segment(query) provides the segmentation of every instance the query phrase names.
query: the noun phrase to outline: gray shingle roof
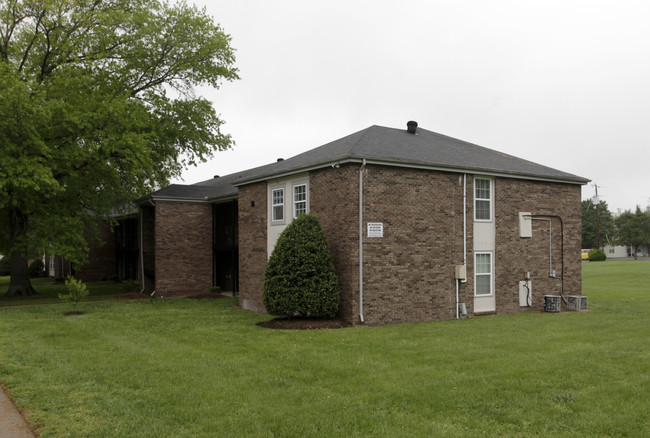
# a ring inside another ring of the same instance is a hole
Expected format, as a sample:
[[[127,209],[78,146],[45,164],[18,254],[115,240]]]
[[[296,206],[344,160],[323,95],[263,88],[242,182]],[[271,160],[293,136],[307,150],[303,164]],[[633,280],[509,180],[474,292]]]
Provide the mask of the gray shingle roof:
[[[368,128],[275,164],[252,170],[240,180],[244,182],[266,179],[326,165],[336,162],[360,162],[364,159],[370,162],[399,166],[409,166],[465,172],[549,180],[581,184],[586,184],[589,180],[581,177],[457,139],[420,128],[418,128],[416,134],[410,134],[405,130],[375,126]]]
[[[169,199],[207,202],[216,200],[237,198],[237,186],[258,181],[272,179],[331,165],[335,163],[361,163],[364,159],[369,163],[492,175],[580,184],[589,183],[588,179],[538,164],[510,155],[420,128],[413,134],[401,129],[383,127],[375,125],[324,145],[282,161],[189,185],[171,185],[139,200],[154,199]]]

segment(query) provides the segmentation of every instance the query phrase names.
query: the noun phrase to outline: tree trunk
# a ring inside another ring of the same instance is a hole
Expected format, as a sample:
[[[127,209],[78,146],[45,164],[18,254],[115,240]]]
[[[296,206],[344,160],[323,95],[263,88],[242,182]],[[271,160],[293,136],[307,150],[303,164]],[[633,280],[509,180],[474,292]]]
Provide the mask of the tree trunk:
[[[10,213],[10,228],[12,248],[10,263],[10,283],[9,288],[5,296],[10,297],[35,295],[36,291],[31,284],[28,272],[28,262],[26,256],[27,251],[24,253],[20,251],[20,247],[27,248],[24,238],[27,233],[27,227],[28,219],[22,212],[17,209],[13,209]]]
[[[11,254],[10,267],[10,283],[9,288],[5,296],[9,297],[20,296],[29,296],[34,295],[37,293],[31,284],[28,272],[28,261],[19,251],[15,251]]]

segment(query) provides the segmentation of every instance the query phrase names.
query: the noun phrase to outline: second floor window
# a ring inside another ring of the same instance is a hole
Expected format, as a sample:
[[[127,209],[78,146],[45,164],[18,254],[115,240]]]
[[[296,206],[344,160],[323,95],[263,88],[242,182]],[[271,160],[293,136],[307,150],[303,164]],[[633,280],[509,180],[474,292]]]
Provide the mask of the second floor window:
[[[484,178],[475,178],[474,182],[475,190],[475,206],[474,210],[475,214],[475,220],[480,221],[492,221],[492,191],[491,186],[492,180]]]
[[[272,221],[280,221],[284,220],[284,189],[280,188],[281,189],[274,189],[272,192]]]
[[[300,213],[307,213],[307,188],[306,184],[301,184],[293,187],[293,193],[294,201],[293,199],[294,210],[294,218],[298,217]]]

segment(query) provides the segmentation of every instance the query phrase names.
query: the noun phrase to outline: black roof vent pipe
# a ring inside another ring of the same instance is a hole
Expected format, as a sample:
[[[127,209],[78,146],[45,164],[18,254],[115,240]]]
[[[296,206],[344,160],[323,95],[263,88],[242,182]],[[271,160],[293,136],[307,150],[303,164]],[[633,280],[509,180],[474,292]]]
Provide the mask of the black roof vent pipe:
[[[408,121],[407,124],[407,132],[411,134],[415,134],[418,126],[418,123],[415,121]]]
[[[284,161],[284,158],[278,158],[277,161],[278,162]]]

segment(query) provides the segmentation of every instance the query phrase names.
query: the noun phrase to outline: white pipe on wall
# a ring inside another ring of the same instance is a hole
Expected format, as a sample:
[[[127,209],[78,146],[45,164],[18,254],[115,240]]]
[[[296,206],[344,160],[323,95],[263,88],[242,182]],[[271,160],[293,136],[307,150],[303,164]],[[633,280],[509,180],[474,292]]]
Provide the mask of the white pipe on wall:
[[[364,158],[359,173],[359,313],[360,321],[364,324],[363,303],[363,175],[366,165],[366,161]]]
[[[463,264],[466,270],[467,262],[467,174],[463,174]],[[463,279],[456,279],[456,319],[459,319],[459,308],[460,304],[459,299],[459,293],[460,283],[467,283],[467,276]]]
[[[467,266],[467,174],[462,175],[464,179],[463,188],[463,244],[464,266]],[[467,281],[467,277],[461,282],[466,283]]]

